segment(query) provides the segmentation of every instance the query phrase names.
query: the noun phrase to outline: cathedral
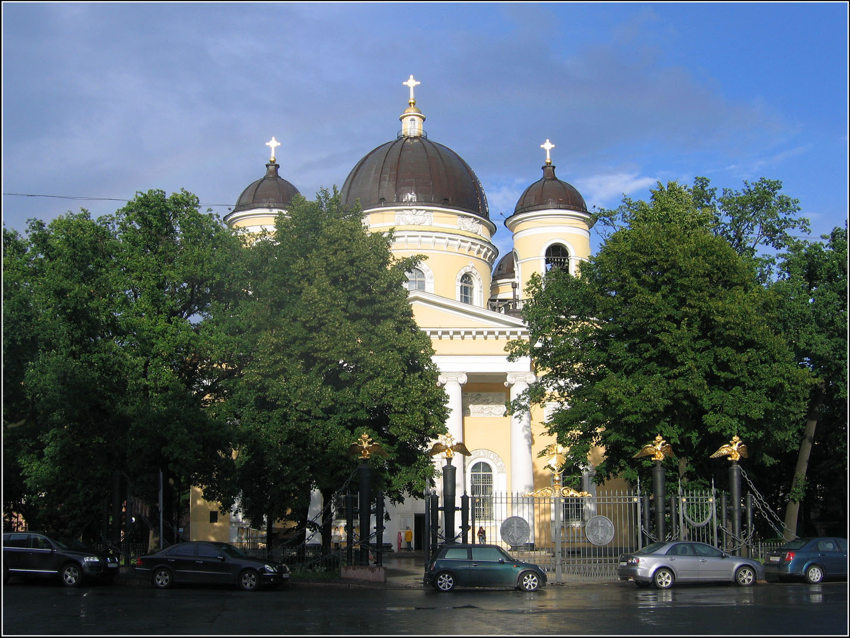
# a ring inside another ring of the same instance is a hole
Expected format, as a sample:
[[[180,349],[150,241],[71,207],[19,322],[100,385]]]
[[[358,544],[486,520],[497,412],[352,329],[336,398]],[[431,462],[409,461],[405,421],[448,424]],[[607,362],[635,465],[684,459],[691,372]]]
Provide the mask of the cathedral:
[[[392,252],[400,257],[423,255],[427,258],[408,274],[409,299],[417,325],[431,337],[440,382],[448,397],[450,412],[446,426],[452,441],[464,444],[466,453],[452,456],[456,472],[456,493],[486,497],[501,493],[525,494],[552,485],[553,474],[541,455],[554,441],[545,431],[546,410],[534,408],[524,413],[507,414],[505,404],[519,395],[534,379],[531,362],[525,358],[509,362],[505,348],[510,340],[529,337],[520,313],[530,277],[553,268],[567,268],[572,274],[590,254],[590,231],[593,220],[579,191],[556,176],[550,153],[554,146],[548,139],[540,146],[546,154],[541,174],[529,166],[529,184],[504,223],[512,236],[512,251],[500,257],[492,239],[498,227],[490,220],[486,196],[472,168],[452,149],[427,137],[424,125],[426,118],[414,99],[417,82],[412,75],[403,85],[410,89],[407,105],[400,115],[401,130],[396,137],[366,153],[352,168],[340,191],[345,205],[361,205],[368,228],[375,233],[393,230]],[[279,143],[272,137],[265,175],[245,188],[224,221],[233,228],[249,234],[273,228],[276,215],[285,211],[298,189],[280,175],[274,152]],[[202,500],[199,490],[193,490],[190,511],[190,537],[236,542],[246,540],[251,532],[236,512],[229,516],[214,515],[215,505]],[[411,498],[402,504],[389,507],[384,539],[393,543],[407,527],[414,531],[416,548],[421,547],[424,523],[424,501]],[[492,508],[480,507],[475,522],[489,520],[490,529],[498,529],[498,516]],[[591,476],[594,459],[589,459],[582,490],[595,491]],[[442,456],[434,456],[437,470],[446,462]]]

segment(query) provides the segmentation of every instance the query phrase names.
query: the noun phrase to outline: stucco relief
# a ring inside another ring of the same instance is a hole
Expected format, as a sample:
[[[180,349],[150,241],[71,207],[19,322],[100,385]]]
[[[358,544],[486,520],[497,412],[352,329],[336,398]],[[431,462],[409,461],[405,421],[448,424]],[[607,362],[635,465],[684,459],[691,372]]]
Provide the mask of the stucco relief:
[[[505,397],[504,393],[494,392],[470,392],[463,395],[463,412],[464,416],[475,417],[502,417],[506,416]]]
[[[407,210],[397,211],[395,217],[397,225],[433,225],[433,214],[425,210],[415,209]]]
[[[477,234],[481,234],[481,223],[474,219],[467,217],[458,217],[458,228],[465,231],[470,232]]]
[[[506,473],[506,465],[500,456],[496,453],[487,449],[473,449],[467,462],[467,467],[471,468],[476,462],[481,460],[489,462],[491,466],[498,475],[504,476]],[[496,484],[494,487],[498,487]]]

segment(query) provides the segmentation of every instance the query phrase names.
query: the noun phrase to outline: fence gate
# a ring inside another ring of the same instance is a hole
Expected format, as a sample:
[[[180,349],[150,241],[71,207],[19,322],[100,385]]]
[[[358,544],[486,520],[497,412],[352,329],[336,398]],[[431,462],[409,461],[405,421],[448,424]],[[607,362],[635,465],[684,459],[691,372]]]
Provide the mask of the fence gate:
[[[470,527],[471,542],[499,544],[519,559],[538,564],[547,572],[552,582],[568,582],[583,579],[616,580],[619,556],[660,540],[688,540],[703,542],[730,552],[760,558],[781,542],[760,542],[754,530],[753,514],[757,512],[763,516],[767,504],[759,504],[758,492],[748,494],[740,505],[745,514],[740,538],[733,535],[728,515],[730,505],[728,495],[713,488],[702,490],[684,490],[680,487],[666,499],[665,537],[659,540],[654,533],[654,507],[648,494],[635,490],[608,490],[600,486],[594,495],[564,488],[561,495],[551,489],[540,490],[533,495],[501,494],[471,498]],[[757,507],[752,507],[753,498]]]
[[[570,496],[542,495],[495,494],[487,498],[473,497],[471,524],[474,542],[481,542],[480,529],[484,530],[484,541],[501,545],[519,559],[538,564],[546,571],[553,582],[561,582],[575,578],[616,579],[618,558],[622,553],[635,550],[645,544],[640,537],[642,527],[640,501],[637,492],[599,489],[595,496],[577,492]]]

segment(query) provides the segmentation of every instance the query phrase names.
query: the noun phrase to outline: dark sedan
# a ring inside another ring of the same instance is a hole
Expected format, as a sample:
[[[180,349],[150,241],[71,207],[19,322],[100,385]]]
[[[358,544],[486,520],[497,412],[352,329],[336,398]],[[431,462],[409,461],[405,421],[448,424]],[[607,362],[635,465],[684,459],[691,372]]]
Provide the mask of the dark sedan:
[[[104,554],[73,543],[66,543],[37,532],[11,532],[3,534],[4,583],[13,575],[58,577],[63,585],[71,587],[79,586],[83,580],[96,580],[111,582],[119,572],[119,562],[116,556]]]
[[[253,591],[262,586],[276,586],[289,582],[290,574],[288,567],[284,564],[248,556],[233,545],[222,542],[190,541],[169,546],[155,553],[137,558],[134,565],[135,574],[149,575],[154,586],[163,589],[171,587],[174,583],[197,584],[224,584],[235,585],[246,591]]]
[[[431,584],[439,592],[450,592],[457,586],[478,587],[510,587],[532,592],[545,585],[547,581],[547,575],[538,565],[517,560],[500,547],[495,545],[473,544],[448,544],[440,547],[435,557],[430,563],[425,575],[425,584]]]
[[[769,554],[765,562],[765,573],[770,579],[783,580],[795,578],[801,578],[810,584],[816,584],[831,578],[846,578],[848,566],[847,539],[834,537],[815,537],[813,538],[799,538],[788,542]]]

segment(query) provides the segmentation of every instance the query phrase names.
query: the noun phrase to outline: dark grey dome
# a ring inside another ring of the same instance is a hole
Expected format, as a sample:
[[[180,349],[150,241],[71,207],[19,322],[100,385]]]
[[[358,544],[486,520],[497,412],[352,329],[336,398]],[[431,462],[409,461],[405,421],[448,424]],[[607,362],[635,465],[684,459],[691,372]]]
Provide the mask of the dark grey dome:
[[[273,161],[266,164],[267,171],[264,177],[251,183],[241,194],[231,214],[238,212],[257,208],[286,209],[294,196],[300,194],[297,188],[278,174],[279,165]]]
[[[358,200],[364,210],[376,207],[403,204],[426,204],[466,211],[489,221],[488,206],[484,192],[474,172],[459,155],[446,146],[429,140],[424,136],[400,136],[395,140],[384,144],[376,148],[360,160],[347,177],[341,190],[342,201],[348,206],[353,206]]]
[[[515,207],[514,215],[535,210],[554,209],[565,209],[588,213],[585,202],[578,190],[566,182],[559,180],[555,175],[555,166],[547,163],[543,167],[543,177],[529,186],[523,193]]]
[[[511,279],[515,278],[516,274],[515,253],[512,251],[505,255],[498,263],[494,271],[493,276],[494,280],[506,279],[504,278]]]

